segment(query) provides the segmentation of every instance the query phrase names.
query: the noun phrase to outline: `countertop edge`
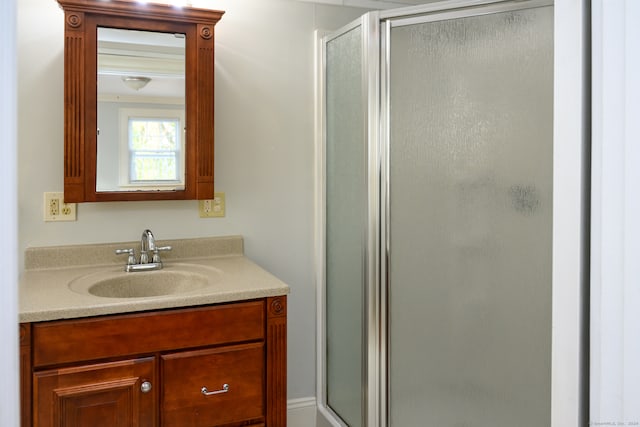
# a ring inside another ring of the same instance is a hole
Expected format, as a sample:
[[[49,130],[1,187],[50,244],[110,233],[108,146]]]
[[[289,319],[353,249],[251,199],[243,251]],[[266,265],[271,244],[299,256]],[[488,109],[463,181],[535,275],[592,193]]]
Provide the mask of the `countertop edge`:
[[[123,304],[95,307],[49,310],[42,310],[30,312],[20,312],[19,317],[19,323],[30,323],[74,319],[110,315],[114,315],[168,309],[176,309],[218,304],[246,301],[270,297],[285,296],[290,293],[290,288],[286,285],[282,288],[266,289],[242,292],[240,297],[237,293],[217,294],[208,298],[201,295],[177,298],[173,297],[145,298],[147,301],[130,301],[130,299],[117,299]]]

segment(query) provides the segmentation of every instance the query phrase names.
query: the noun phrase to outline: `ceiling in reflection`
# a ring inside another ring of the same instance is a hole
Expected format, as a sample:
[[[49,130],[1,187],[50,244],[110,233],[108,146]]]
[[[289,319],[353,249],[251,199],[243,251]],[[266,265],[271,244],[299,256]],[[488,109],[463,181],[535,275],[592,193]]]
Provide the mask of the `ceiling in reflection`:
[[[123,97],[135,95],[138,100],[142,97],[159,97],[179,99],[182,104],[185,94],[185,38],[183,34],[172,34],[143,31],[126,30],[100,27],[98,31],[97,60],[98,74],[97,78],[98,86],[98,97],[100,101],[117,100]],[[148,81],[139,87],[128,85],[125,79],[145,79]]]

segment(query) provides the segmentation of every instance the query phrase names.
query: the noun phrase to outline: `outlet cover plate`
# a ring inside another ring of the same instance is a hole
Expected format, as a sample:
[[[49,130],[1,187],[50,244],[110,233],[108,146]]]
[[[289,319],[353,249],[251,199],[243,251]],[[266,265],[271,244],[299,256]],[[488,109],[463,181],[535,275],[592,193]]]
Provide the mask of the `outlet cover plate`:
[[[199,214],[200,218],[217,218],[225,216],[225,192],[214,192],[214,199],[204,200],[199,200]]]
[[[77,204],[73,203],[64,203],[64,193],[60,192],[44,192],[44,203],[43,218],[45,222],[76,221]]]

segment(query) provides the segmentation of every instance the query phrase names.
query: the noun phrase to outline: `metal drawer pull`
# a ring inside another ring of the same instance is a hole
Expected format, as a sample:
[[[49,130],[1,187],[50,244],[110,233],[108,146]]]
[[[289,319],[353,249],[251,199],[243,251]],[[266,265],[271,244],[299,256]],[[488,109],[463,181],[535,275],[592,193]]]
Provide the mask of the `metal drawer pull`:
[[[213,391],[208,391],[207,387],[202,387],[201,392],[203,395],[207,396],[219,394],[226,393],[229,391],[229,386],[228,384],[224,384],[221,390]]]
[[[141,391],[144,393],[148,393],[152,388],[151,382],[145,381],[141,384]]]

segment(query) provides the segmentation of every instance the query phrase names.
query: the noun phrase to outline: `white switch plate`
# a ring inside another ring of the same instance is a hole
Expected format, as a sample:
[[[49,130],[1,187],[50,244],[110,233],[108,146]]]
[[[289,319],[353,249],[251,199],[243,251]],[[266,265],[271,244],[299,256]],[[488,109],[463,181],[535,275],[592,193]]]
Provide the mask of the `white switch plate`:
[[[214,199],[204,200],[199,200],[199,216],[202,218],[225,217],[225,192],[214,192]]]
[[[60,192],[44,192],[44,222],[76,221],[76,209],[77,205],[74,203],[64,203],[64,193]]]

